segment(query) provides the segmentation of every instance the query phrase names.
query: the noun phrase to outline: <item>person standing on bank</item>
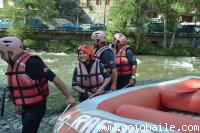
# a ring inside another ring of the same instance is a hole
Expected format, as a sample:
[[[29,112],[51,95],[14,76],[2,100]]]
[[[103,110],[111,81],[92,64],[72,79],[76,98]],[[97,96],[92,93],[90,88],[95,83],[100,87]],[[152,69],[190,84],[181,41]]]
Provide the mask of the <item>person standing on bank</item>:
[[[105,32],[101,31],[96,31],[94,32],[93,32],[91,37],[92,41],[93,44],[96,49],[94,53],[94,57],[95,59],[99,59],[100,61],[104,66],[106,70],[110,73],[111,77],[111,81],[107,86],[105,89],[105,91],[114,90],[116,90],[117,78],[117,70],[116,66],[115,55],[113,50],[107,46],[106,45],[106,36]]]
[[[97,60],[93,59],[93,50],[88,45],[84,44],[79,47],[77,52],[78,54],[78,60],[77,65],[75,69],[73,74],[72,85],[74,89],[78,91],[79,95],[79,101],[81,102],[87,99],[91,96],[94,96],[99,94],[103,92],[105,87],[110,81],[110,77],[109,73],[105,70],[102,64],[100,64],[99,60]]]
[[[0,52],[1,58],[8,63],[8,70],[6,74],[8,77],[8,87],[10,91],[10,96],[14,104],[16,113],[19,115],[21,115],[23,128],[22,129],[22,133],[37,133],[40,123],[46,111],[46,99],[49,94],[48,81],[53,82],[58,89],[64,94],[66,98],[66,102],[71,104],[75,102],[75,99],[71,95],[69,91],[63,81],[57,76],[47,67],[39,56],[29,54],[28,52],[23,51],[22,41],[16,37],[5,37],[0,39]]]
[[[117,34],[114,34],[113,42],[114,50],[116,54],[116,61],[118,74],[117,83],[117,89],[120,89],[128,85],[131,86],[135,85],[136,81],[136,77],[135,76],[137,68],[137,65],[136,56],[133,50],[130,46],[126,44],[126,40],[127,40],[125,36],[124,35],[120,33],[115,33]]]

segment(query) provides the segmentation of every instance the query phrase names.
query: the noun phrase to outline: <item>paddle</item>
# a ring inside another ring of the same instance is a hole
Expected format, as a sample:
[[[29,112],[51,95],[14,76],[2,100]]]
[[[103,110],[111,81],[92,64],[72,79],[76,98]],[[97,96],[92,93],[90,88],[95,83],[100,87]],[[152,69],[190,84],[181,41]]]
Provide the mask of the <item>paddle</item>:
[[[176,88],[175,90],[176,92],[185,93],[194,92],[200,90],[200,88]]]

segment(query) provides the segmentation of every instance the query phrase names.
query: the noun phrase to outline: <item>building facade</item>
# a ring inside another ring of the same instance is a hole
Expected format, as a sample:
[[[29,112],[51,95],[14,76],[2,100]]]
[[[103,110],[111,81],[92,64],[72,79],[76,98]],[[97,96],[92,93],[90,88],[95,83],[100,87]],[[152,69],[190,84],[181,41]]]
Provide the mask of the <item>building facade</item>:
[[[102,24],[106,23],[106,13],[108,9],[110,4],[110,0],[56,0],[56,6],[59,12],[59,18],[63,18],[73,23],[77,23],[77,22],[81,24],[82,23],[102,23]],[[13,5],[13,0],[0,0],[0,8],[2,8],[6,6],[7,5]]]

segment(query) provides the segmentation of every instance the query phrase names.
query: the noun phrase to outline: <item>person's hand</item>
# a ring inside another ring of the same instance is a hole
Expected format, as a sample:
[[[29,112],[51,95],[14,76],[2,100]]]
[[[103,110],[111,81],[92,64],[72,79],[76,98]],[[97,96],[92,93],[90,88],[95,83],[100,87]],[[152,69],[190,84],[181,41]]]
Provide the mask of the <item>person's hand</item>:
[[[23,110],[21,106],[15,105],[15,111],[17,115],[22,115]]]
[[[90,93],[88,90],[88,95],[89,93],[92,94],[93,94],[97,92],[99,90],[96,88],[92,88],[91,91],[93,93]]]
[[[114,91],[116,90],[116,84],[114,82],[111,87],[111,90]]]
[[[136,79],[135,78],[131,78],[129,82],[129,85],[134,86],[136,82]]]
[[[101,88],[99,88],[95,93],[90,96],[90,98],[100,95],[102,92],[103,94],[103,89]]]
[[[75,100],[73,96],[69,95],[70,96],[67,96],[66,102],[70,104],[76,103],[75,102]]]
[[[88,91],[88,97],[93,97],[94,95],[94,94]]]
[[[96,95],[103,93],[103,89],[99,88],[95,94]]]

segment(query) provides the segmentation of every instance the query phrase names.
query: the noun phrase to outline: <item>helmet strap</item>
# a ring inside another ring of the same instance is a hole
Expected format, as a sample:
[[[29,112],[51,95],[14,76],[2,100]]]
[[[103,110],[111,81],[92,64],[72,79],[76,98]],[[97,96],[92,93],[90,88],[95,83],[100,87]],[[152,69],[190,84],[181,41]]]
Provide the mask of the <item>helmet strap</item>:
[[[8,59],[8,63],[12,66],[14,66],[14,62],[12,61],[11,57],[7,57],[10,59]]]
[[[99,44],[100,40],[98,38],[96,41],[96,47],[98,50],[100,45]]]
[[[14,62],[12,60],[13,52],[9,51],[7,52],[8,60],[10,65],[14,65]]]
[[[119,51],[120,49],[118,45],[116,45],[116,50]]]

